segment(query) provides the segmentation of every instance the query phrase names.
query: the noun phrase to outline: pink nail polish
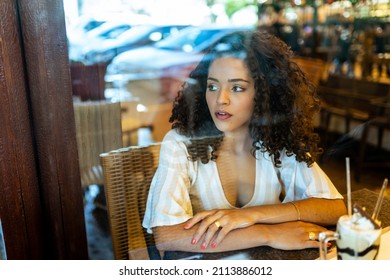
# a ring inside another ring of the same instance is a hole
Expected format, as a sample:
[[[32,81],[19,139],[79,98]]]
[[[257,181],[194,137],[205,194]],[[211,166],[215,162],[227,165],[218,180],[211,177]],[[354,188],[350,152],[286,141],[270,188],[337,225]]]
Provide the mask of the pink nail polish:
[[[207,248],[206,244],[204,242],[201,246],[201,250],[202,248],[203,250]]]
[[[217,244],[216,243],[212,243],[211,247],[214,248],[216,248]]]
[[[184,224],[184,228],[187,229],[188,229],[189,225],[188,224]]]
[[[191,242],[191,244],[194,244],[192,245],[196,244],[196,239],[192,239]]]

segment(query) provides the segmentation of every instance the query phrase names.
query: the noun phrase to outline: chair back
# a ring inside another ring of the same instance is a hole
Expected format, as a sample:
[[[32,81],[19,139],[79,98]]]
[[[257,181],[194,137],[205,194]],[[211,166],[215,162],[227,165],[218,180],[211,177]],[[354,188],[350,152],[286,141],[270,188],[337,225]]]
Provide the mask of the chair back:
[[[158,164],[159,158],[160,144],[157,143],[146,146],[133,146],[119,149],[106,153],[100,155],[102,164],[105,183],[104,185],[112,240],[115,259],[159,259],[160,256],[154,245],[153,235],[146,233],[146,230],[142,227],[142,223],[145,211],[147,198],[150,185]]]
[[[103,176],[101,168],[99,154],[123,147],[122,142],[121,111],[120,103],[114,103],[102,101],[90,101],[88,102],[75,102],[73,105],[74,109],[76,133],[76,137],[78,149],[80,173],[82,186],[86,186],[94,184],[103,185]]]
[[[317,86],[320,82],[323,77],[326,64],[323,60],[317,58],[303,57],[297,56],[292,58],[292,61],[296,63],[306,75],[309,80],[315,85]]]

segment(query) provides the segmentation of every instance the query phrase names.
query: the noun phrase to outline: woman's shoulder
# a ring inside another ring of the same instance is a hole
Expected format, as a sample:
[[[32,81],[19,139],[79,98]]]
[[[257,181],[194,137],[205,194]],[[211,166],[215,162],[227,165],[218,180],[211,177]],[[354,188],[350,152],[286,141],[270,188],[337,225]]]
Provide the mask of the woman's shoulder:
[[[165,161],[166,160],[174,159],[175,164],[179,163],[188,164],[188,156],[189,156],[187,148],[188,143],[190,142],[189,138],[181,134],[177,130],[173,129],[168,131],[163,139],[161,143],[160,158],[160,162],[163,157]]]
[[[181,142],[185,142],[189,141],[189,138],[184,135],[180,134],[176,129],[170,129],[166,134],[163,139],[163,142],[172,141]]]
[[[171,129],[171,130],[167,132],[163,139],[162,144],[161,142],[162,149],[168,153],[174,153],[174,151],[183,150],[186,154],[187,152],[187,146],[190,142],[190,139],[184,135],[180,134],[176,129]]]

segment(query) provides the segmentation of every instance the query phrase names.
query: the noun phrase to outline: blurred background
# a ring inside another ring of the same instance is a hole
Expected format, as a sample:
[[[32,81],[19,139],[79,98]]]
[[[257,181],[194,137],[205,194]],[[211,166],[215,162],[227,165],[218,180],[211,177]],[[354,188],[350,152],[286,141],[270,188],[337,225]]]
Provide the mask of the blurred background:
[[[207,47],[220,37],[235,29],[264,29],[278,36],[288,44],[297,56],[317,58],[326,63],[321,80],[326,79],[328,73],[360,78],[365,77],[378,80],[387,80],[390,71],[388,66],[390,47],[389,0],[354,0],[344,1],[322,0],[233,0],[184,0],[180,1],[132,0],[93,1],[89,0],[64,0],[70,61],[74,96],[82,101],[91,100],[106,100],[126,102],[138,100],[134,111],[140,113],[136,118],[142,118],[149,106],[172,100],[181,84]],[[141,124],[125,122],[126,130],[131,130]],[[165,131],[155,132],[154,140],[160,141]],[[150,119],[140,121],[146,126],[150,124]]]
[[[390,4],[388,0],[152,0],[64,0],[68,47],[81,174],[83,187],[90,259],[111,259],[112,255],[106,209],[103,180],[99,157],[101,153],[133,145],[144,145],[160,141],[171,126],[168,120],[171,113],[172,103],[181,85],[207,49],[217,40],[236,30],[265,30],[279,37],[290,46],[295,55],[294,59],[317,87],[321,102],[321,111],[315,118],[315,127],[321,138],[321,146],[325,149],[319,163],[342,193],[346,193],[344,160],[347,155],[352,161],[353,189],[368,188],[376,190],[380,187],[384,177],[389,175],[390,117]]]

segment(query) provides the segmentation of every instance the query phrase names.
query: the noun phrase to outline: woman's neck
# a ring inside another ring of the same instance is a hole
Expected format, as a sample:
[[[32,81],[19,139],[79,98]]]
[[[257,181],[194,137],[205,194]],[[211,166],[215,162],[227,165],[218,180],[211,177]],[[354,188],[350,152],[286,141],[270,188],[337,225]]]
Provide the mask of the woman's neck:
[[[245,153],[250,152],[252,148],[252,144],[253,140],[252,139],[248,133],[244,133],[240,134],[225,134],[224,139],[222,143],[222,149],[228,150],[232,152],[232,151],[237,155]]]

